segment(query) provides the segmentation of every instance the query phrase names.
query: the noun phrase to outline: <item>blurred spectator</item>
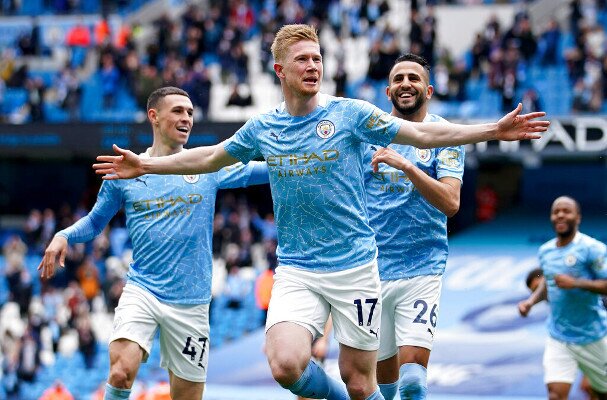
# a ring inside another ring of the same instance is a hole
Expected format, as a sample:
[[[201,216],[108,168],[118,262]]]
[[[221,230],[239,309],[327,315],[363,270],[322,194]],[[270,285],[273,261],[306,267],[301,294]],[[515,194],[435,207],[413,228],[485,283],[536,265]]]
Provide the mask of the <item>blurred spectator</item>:
[[[253,10],[249,4],[247,0],[235,0],[231,2],[230,9],[230,21],[237,29],[243,33],[245,38],[249,37],[251,29],[253,28],[255,22]]]
[[[102,17],[95,25],[94,30],[95,38],[95,42],[96,46],[101,47],[99,48],[108,46],[111,42],[111,31],[109,23],[106,17]]]
[[[78,335],[78,348],[83,358],[86,369],[91,369],[95,367],[94,363],[97,350],[97,343],[96,338],[91,326],[91,322],[88,313],[85,313],[76,320],[76,328]]]
[[[537,48],[537,43],[534,35],[531,29],[531,24],[528,16],[523,16],[523,17],[516,19],[511,29],[507,31],[503,38],[503,42],[502,47],[506,49],[513,47],[518,49],[523,59],[527,62],[535,55]]]
[[[27,103],[32,122],[38,122],[44,120],[44,115],[43,104],[46,88],[42,79],[38,77],[31,79],[27,79],[25,86],[28,92]]]
[[[61,71],[59,73],[54,86],[56,93],[56,99],[59,106],[68,112],[70,120],[80,120],[80,106],[82,90],[80,80],[76,71],[68,65]]]
[[[226,106],[235,106],[244,107],[249,106],[253,104],[252,98],[251,91],[248,85],[243,83],[239,84],[237,83],[233,83],[230,95],[226,104]]]
[[[542,106],[540,101],[538,92],[533,88],[528,88],[524,93],[521,101],[523,106],[522,113],[528,113],[537,112],[542,110]]]
[[[42,249],[42,245],[40,241],[42,229],[42,213],[37,209],[32,209],[29,214],[25,223],[24,230],[25,235],[27,244],[29,247],[36,248],[36,250],[41,251]]]
[[[15,54],[14,49],[6,48],[1,51],[0,60],[0,80],[2,80],[7,83],[13,74],[15,67]]]
[[[39,400],[73,400],[74,398],[70,392],[60,380],[57,380],[51,387],[45,390]]]
[[[561,40],[561,32],[558,23],[555,19],[551,19],[548,23],[548,25],[540,35],[538,42],[538,57],[542,65],[547,66],[551,66],[555,65],[559,62],[558,55],[559,44]]]
[[[17,375],[19,379],[28,382],[34,382],[40,364],[40,360],[39,356],[40,350],[38,342],[35,339],[32,333],[32,328],[28,327],[22,338],[19,356],[19,363],[17,371]]]
[[[449,74],[449,93],[451,99],[459,102],[463,102],[467,100],[466,86],[469,76],[469,74],[464,60],[458,60],[454,65]]]
[[[118,88],[120,77],[120,72],[115,64],[114,55],[108,51],[101,55],[101,67],[100,71],[101,89],[103,100],[103,109],[110,109],[114,107],[115,103],[115,98]]]
[[[28,80],[29,69],[27,64],[23,64],[15,70],[12,70],[12,73],[9,78],[6,82],[6,86],[10,88],[21,88],[25,87],[26,83]]]
[[[435,66],[434,71],[433,85],[434,89],[434,95],[438,101],[439,100],[444,101],[449,100],[450,96],[449,79],[449,74],[448,67],[441,62]]]
[[[267,318],[267,314],[273,285],[274,281],[274,269],[268,268],[261,273],[256,279],[255,284],[255,298],[257,307],[263,312],[262,321],[264,325]]]
[[[139,109],[147,110],[147,99],[154,90],[162,86],[162,79],[158,73],[157,68],[153,65],[145,65],[141,67],[141,72],[135,81],[135,95]]]
[[[578,36],[579,34],[580,22],[583,16],[581,11],[581,7],[580,0],[572,0],[570,3],[569,26],[569,28],[574,38]]]
[[[243,42],[238,42],[231,47],[229,58],[230,56],[230,63],[229,69],[231,73],[236,79],[238,83],[245,83],[249,81],[249,76],[248,63],[249,58],[244,49]]]
[[[50,208],[46,208],[43,212],[42,220],[42,224],[41,235],[40,237],[43,244],[46,245],[52,238],[56,232],[56,220],[54,211]]]
[[[514,107],[514,101],[516,93],[517,87],[517,79],[514,71],[508,70],[506,72],[503,80],[501,89],[502,101],[501,111],[505,113],[511,111]]]
[[[91,33],[89,28],[84,25],[82,21],[80,21],[67,32],[65,42],[70,47],[71,53],[71,66],[74,68],[78,68],[83,66],[85,61],[87,50],[91,45]]]
[[[0,359],[2,362],[2,372],[0,375],[0,380],[8,400],[19,400],[20,382],[17,373],[19,362],[20,347],[21,343],[19,339],[9,330],[6,330],[2,335],[2,339],[0,342],[0,354],[4,355],[4,357]]]
[[[277,230],[276,225],[274,219],[274,213],[267,213],[263,219],[255,212],[252,215],[251,222],[256,229],[261,233],[262,239],[264,242],[270,240],[276,240],[277,236]]]
[[[246,281],[240,276],[240,269],[238,266],[234,265],[230,267],[226,282],[226,285],[224,289],[224,294],[228,300],[226,307],[230,309],[240,309],[249,289]]]
[[[194,64],[192,69],[188,74],[186,81],[183,86],[183,89],[187,91],[191,99],[194,106],[200,109],[203,118],[208,118],[208,115],[210,103],[212,83],[208,75],[208,72],[203,63],[202,60],[197,60]]]
[[[17,41],[17,46],[19,50],[19,54],[22,56],[33,56],[37,54],[37,40],[33,38],[32,34],[34,33],[33,29],[31,32],[22,34]]]
[[[490,221],[494,219],[496,215],[499,202],[497,192],[490,185],[486,184],[478,188],[475,195],[476,201],[476,217],[477,221],[482,222]]]
[[[421,27],[421,51],[420,55],[426,59],[430,65],[430,66],[434,66],[435,62],[435,53],[436,31],[435,20],[432,15],[428,15],[423,21]]]
[[[91,257],[87,256],[77,269],[76,274],[79,284],[84,296],[88,302],[91,307],[93,299],[99,294],[100,288],[99,273],[97,268],[93,262]]]

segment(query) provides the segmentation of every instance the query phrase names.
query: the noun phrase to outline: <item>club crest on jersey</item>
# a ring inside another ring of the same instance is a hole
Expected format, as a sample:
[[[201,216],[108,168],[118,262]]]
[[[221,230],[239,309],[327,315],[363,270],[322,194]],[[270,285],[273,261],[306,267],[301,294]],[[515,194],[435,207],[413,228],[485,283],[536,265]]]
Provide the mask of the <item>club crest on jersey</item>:
[[[193,184],[199,181],[200,176],[198,175],[183,175],[183,179],[188,183]]]
[[[335,134],[335,126],[331,121],[327,120],[322,120],[317,124],[316,128],[316,132],[319,137],[323,139],[327,139],[331,137]]]
[[[565,257],[565,265],[569,267],[571,267],[575,265],[577,260],[575,256],[576,255],[570,254]]]
[[[416,154],[419,160],[423,162],[427,162],[430,159],[431,155],[431,151],[428,149],[416,149]]]

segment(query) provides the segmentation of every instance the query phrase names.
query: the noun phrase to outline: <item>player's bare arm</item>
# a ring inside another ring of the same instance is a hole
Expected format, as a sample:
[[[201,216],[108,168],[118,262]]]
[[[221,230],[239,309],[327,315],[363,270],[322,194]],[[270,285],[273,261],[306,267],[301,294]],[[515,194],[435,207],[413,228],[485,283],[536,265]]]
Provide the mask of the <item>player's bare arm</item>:
[[[119,155],[113,156],[106,155],[96,157],[99,162],[93,165],[96,173],[102,175],[104,180],[124,179],[133,178],[147,174],[194,174],[215,172],[222,168],[240,161],[227,153],[223,142],[216,145],[199,147],[168,156],[160,157],[141,157],[129,150],[114,145],[113,150]]]
[[[431,177],[393,149],[389,148],[382,148],[375,152],[372,158],[372,164],[374,172],[377,172],[379,163],[384,163],[389,165],[404,172],[423,197],[431,204],[449,217],[455,215],[459,209],[460,203],[460,192],[461,182],[458,178],[445,177],[438,180]]]
[[[64,237],[56,234],[46,249],[43,257],[37,269],[41,272],[41,277],[44,279],[50,279],[54,274],[58,256],[59,266],[64,267],[65,265],[65,259],[67,254],[68,244],[67,239]]]
[[[532,292],[529,298],[518,303],[518,309],[521,316],[526,317],[534,305],[544,300],[547,300],[547,288],[545,280],[546,279],[542,279],[534,292]]]
[[[427,148],[453,146],[492,140],[515,141],[520,140],[537,139],[541,137],[541,133],[547,131],[551,122],[537,119],[545,116],[545,112],[536,112],[520,115],[523,105],[519,103],[516,109],[504,116],[496,123],[466,125],[443,122],[422,123],[405,121],[401,126],[395,138],[393,143],[412,145],[419,148]]]
[[[599,279],[595,280],[576,278],[566,274],[556,274],[555,277],[555,282],[558,287],[564,289],[572,289],[577,288],[604,295],[607,295],[607,279]]]

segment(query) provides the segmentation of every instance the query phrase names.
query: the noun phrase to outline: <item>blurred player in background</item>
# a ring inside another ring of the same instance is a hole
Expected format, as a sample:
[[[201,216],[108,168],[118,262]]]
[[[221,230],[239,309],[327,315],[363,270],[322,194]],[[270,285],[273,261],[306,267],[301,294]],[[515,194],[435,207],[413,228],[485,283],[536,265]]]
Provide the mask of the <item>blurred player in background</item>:
[[[540,284],[544,282],[544,278],[542,269],[538,267],[539,268],[535,268],[529,272],[526,278],[526,285],[532,293],[537,289]],[[591,387],[587,377],[582,375],[582,379],[580,383],[580,388],[589,396],[589,400],[599,400],[599,398]],[[562,282],[572,278],[576,279],[566,274],[560,274],[556,280],[558,285],[558,281]],[[606,306],[607,295],[602,296],[603,305]]]
[[[586,377],[597,399],[607,400],[607,313],[603,306],[600,294],[607,294],[607,266],[605,262],[607,247],[602,243],[578,231],[581,220],[581,211],[578,202],[570,197],[562,196],[553,201],[550,218],[557,237],[539,247],[539,258],[544,277],[529,298],[519,303],[518,308],[522,316],[526,316],[534,305],[543,300],[549,299],[550,312],[548,322],[549,336],[546,343],[543,362],[549,399],[560,400],[567,399],[579,367]]]
[[[369,145],[366,156],[369,169],[365,176],[370,223],[376,234],[378,249],[378,264],[382,288],[382,305],[380,347],[378,353],[377,376],[380,388],[385,399],[393,399],[398,389],[401,399],[425,399],[427,390],[427,366],[432,346],[437,319],[442,281],[448,254],[447,219],[459,211],[461,182],[463,177],[465,151],[463,146],[421,149],[406,145],[390,144],[381,157],[375,157],[376,171],[371,170],[370,163],[376,148]],[[433,122],[442,121],[441,117],[428,113],[428,104],[434,90],[429,81],[429,64],[422,57],[409,53],[399,57],[391,69],[386,93],[393,105],[391,115],[415,122]]]
[[[173,176],[147,175],[124,181],[105,181],[102,185],[95,205],[90,213],[70,227],[57,233],[49,245],[39,267],[44,278],[53,276],[57,257],[63,267],[69,244],[89,241],[99,234],[111,219],[121,208],[125,209],[128,228],[133,245],[133,261],[127,276],[127,282],[115,313],[114,326],[109,345],[110,371],[104,400],[127,399],[141,362],[147,360],[156,331],[160,328],[161,365],[169,371],[172,399],[201,399],[206,379],[209,347],[209,304],[211,297],[212,247],[212,225],[217,189],[238,187],[269,182],[266,164],[255,162],[246,166],[241,164],[226,168],[214,174]],[[193,125],[193,106],[186,91],[173,87],[164,87],[153,92],[148,99],[148,117],[153,129],[153,145],[140,157],[151,158],[183,152]]]
[[[307,25],[284,25],[277,34],[272,45],[275,72],[280,81],[285,101],[272,111],[251,118],[234,136],[215,146],[201,147],[167,157],[147,159],[115,146],[118,156],[99,156],[94,168],[107,179],[131,178],[147,173],[208,173],[240,160],[245,163],[257,158],[264,158],[268,165],[278,233],[278,255],[279,259],[266,326],[266,351],[274,380],[296,395],[313,398],[365,400],[383,399],[376,382],[376,353],[379,346],[379,316],[381,312],[381,292],[376,260],[377,249],[373,232],[368,222],[363,177],[362,143],[367,142],[386,147],[391,141],[423,147],[439,147],[494,139],[513,140],[536,138],[550,125],[547,121],[534,121],[545,113],[520,114],[521,106],[494,124],[462,125],[443,123],[413,123],[391,116],[365,101],[333,97],[319,93],[323,75],[323,66],[318,37],[314,28]],[[336,336],[340,344],[339,361],[340,374],[347,387],[348,393],[311,360],[312,339],[323,332],[330,311]]]

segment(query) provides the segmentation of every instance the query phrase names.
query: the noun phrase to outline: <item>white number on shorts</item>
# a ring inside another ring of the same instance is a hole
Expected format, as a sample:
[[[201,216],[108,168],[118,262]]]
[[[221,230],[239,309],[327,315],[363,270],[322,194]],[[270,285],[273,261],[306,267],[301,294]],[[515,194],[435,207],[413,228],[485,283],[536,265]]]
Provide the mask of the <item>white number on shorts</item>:
[[[371,324],[372,319],[374,310],[378,300],[377,298],[371,298],[369,299],[365,299],[365,304],[371,304],[371,306],[367,322],[367,326],[370,326]],[[357,299],[353,301],[355,302],[354,303],[357,307],[358,318],[358,322],[359,326],[363,326],[363,316],[362,301],[361,299]]]
[[[191,346],[192,337],[188,336],[185,345],[184,349],[182,350],[182,354],[189,355],[191,360],[194,361],[197,353],[196,349],[192,344]],[[201,354],[198,361],[198,367],[205,367],[202,363],[206,347],[207,338],[198,338],[198,342],[202,342],[202,349]]]
[[[423,317],[426,312],[428,308],[428,304],[423,300],[419,299],[414,302],[414,308],[417,309],[421,304],[422,309],[412,323],[417,323],[426,324],[428,321],[425,319]],[[430,322],[432,327],[436,327],[437,320],[437,316],[436,311],[437,306],[438,305],[434,304],[430,313]]]

